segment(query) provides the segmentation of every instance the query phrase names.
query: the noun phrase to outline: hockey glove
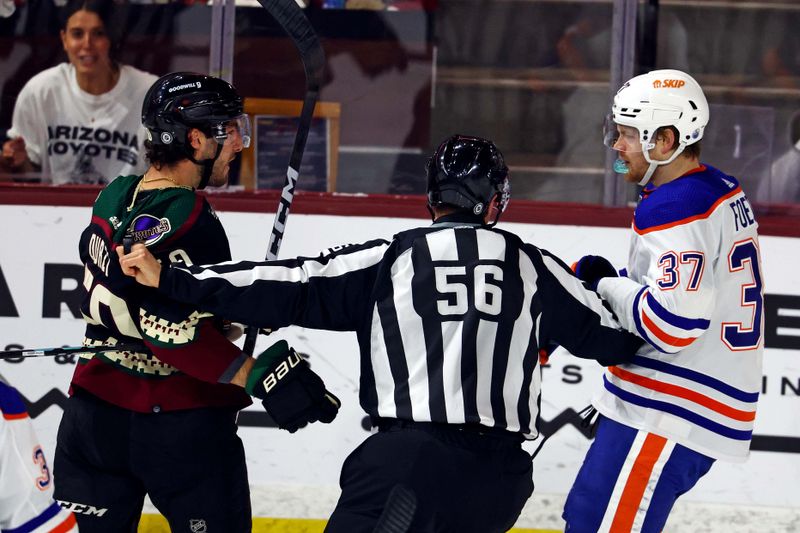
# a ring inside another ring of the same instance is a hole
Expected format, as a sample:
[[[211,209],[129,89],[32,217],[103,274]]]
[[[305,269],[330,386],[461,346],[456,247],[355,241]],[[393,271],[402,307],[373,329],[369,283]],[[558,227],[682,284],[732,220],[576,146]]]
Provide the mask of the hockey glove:
[[[605,277],[617,277],[618,273],[611,263],[602,256],[586,255],[572,265],[572,268],[578,278],[586,283],[587,287],[596,292],[599,280]]]
[[[292,433],[305,426],[316,421],[330,423],[336,416],[341,404],[338,398],[327,390],[322,380],[287,342],[281,340],[259,355],[248,377],[245,389],[247,393],[262,400],[262,405],[279,427]]]

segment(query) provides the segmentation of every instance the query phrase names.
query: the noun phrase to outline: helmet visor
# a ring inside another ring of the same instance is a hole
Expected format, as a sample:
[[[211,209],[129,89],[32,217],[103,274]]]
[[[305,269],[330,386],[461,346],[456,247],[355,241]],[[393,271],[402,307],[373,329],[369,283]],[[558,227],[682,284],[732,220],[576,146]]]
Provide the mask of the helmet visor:
[[[614,150],[629,153],[636,153],[644,151],[639,130],[635,127],[622,125],[614,122],[611,115],[606,115],[603,131],[603,139],[604,145]],[[653,147],[648,145],[648,149]]]
[[[251,140],[251,128],[248,114],[242,114],[220,125],[214,135],[215,140],[221,144],[230,143],[236,143],[240,142],[243,148],[249,148]]]

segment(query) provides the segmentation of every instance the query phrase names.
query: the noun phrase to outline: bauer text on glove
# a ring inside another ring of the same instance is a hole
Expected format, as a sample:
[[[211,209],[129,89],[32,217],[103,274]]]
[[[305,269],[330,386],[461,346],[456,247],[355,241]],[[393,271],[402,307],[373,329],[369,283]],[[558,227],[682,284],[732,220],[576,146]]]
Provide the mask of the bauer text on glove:
[[[263,406],[279,427],[292,433],[310,423],[317,421],[329,423],[335,418],[341,404],[338,398],[326,389],[322,380],[286,341],[280,341],[260,354],[248,377],[245,389],[250,394],[262,400]]]

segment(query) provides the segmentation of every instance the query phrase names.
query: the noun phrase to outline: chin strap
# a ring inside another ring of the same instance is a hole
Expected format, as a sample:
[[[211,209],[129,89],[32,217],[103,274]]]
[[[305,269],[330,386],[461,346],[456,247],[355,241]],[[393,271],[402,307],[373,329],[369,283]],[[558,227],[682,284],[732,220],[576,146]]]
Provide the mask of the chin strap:
[[[649,166],[642,179],[638,183],[639,186],[645,186],[650,180],[657,167],[659,166],[659,163],[654,162],[650,162]]]
[[[496,214],[493,221],[489,222],[485,222],[482,224],[486,227],[494,227],[499,221],[500,216],[504,213],[504,209],[501,209],[501,200],[499,195],[503,193],[498,193],[491,199],[487,207],[487,212],[492,206],[496,206]]]
[[[499,221],[499,217],[500,219],[501,212],[498,211],[498,212],[495,218],[492,222],[484,223],[484,226],[487,227],[494,227]]]
[[[643,154],[649,165],[648,169],[642,179],[638,183],[639,186],[645,186],[650,180],[657,167],[671,163],[682,153],[687,145],[681,142],[676,150],[667,160],[659,161],[650,160],[649,150],[645,150]]]
[[[204,189],[208,185],[213,169],[213,167],[219,156],[224,146],[216,140],[217,144],[217,148],[214,157],[210,159],[198,160],[194,158],[192,154],[188,154],[188,158],[194,163],[202,167],[201,179],[197,189],[200,190]]]

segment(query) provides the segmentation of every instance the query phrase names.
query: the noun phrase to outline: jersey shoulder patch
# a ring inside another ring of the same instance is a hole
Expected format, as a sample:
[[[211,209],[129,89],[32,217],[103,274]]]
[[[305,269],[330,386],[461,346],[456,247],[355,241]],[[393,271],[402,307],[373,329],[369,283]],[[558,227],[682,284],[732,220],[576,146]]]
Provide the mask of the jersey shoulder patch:
[[[742,191],[738,182],[734,177],[725,174],[713,167],[704,165],[697,170],[654,189],[645,189],[642,193],[642,198],[634,213],[634,231],[640,234],[665,229],[708,217],[720,203]]]
[[[191,190],[173,187],[164,189],[149,191],[146,197],[142,202],[137,202],[131,211],[127,213],[125,221],[115,230],[114,242],[120,242],[124,233],[130,230],[133,235],[134,242],[141,242],[149,246],[161,241],[186,233],[197,221],[200,216],[206,209],[210,211],[210,207],[202,196],[197,195]]]

